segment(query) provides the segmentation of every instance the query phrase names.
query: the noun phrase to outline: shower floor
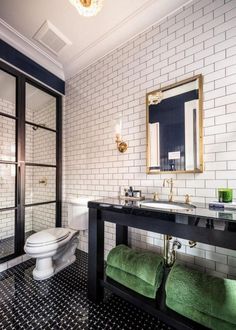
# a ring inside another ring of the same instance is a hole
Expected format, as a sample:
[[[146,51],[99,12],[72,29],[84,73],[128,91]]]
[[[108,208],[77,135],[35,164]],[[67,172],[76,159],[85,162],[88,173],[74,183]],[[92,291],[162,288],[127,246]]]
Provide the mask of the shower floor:
[[[0,258],[5,257],[14,253],[15,247],[14,249],[15,244],[14,240],[14,236],[4,239],[0,240]],[[30,235],[31,235],[35,232],[33,231],[29,231],[25,233],[26,240]]]

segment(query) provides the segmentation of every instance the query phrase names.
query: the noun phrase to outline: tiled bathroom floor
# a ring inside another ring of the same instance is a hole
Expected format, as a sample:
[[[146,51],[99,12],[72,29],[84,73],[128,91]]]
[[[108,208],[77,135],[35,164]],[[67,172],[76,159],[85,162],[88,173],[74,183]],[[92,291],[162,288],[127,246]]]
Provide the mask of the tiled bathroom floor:
[[[0,240],[0,256],[3,257],[8,256],[14,253],[14,244],[15,244],[14,240],[14,236]],[[30,231],[25,233],[25,237],[26,239],[31,235],[35,232],[34,231]]]
[[[32,270],[35,263],[31,260],[27,261],[4,272],[0,273],[0,329],[108,329],[123,329],[125,330],[142,329],[146,330],[153,329],[171,330],[172,329],[158,320],[118,297],[107,292],[105,296],[104,302],[97,305],[90,302],[87,298],[87,254],[77,250],[77,258],[76,262],[50,279],[40,282],[33,280],[32,275]]]

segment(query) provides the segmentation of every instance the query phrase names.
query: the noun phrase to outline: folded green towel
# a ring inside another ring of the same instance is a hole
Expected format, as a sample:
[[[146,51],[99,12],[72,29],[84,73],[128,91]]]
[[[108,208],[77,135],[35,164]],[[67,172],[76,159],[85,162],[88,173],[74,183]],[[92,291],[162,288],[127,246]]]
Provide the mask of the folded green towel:
[[[178,297],[177,296],[174,300],[167,298],[166,302],[167,306],[175,311],[180,314],[185,316],[186,317],[199,323],[210,329],[217,330],[235,330],[235,324],[230,323],[206,314],[186,305],[187,304],[182,304],[177,301]]]
[[[159,281],[160,275],[160,270],[163,271],[163,267],[164,263],[163,258],[155,253],[150,251],[141,251],[132,249],[125,245],[118,245],[109,252],[107,259],[107,264],[118,269],[135,276],[155,287]]]
[[[159,274],[160,278],[156,285],[154,286],[151,285],[137,277],[133,275],[118,269],[109,265],[107,265],[106,270],[106,275],[121,284],[136,292],[149,298],[151,298],[155,299],[157,290],[161,283],[161,281],[163,273],[160,270]]]
[[[215,277],[199,272],[195,270],[191,270],[182,265],[176,263],[173,267],[168,277],[166,284],[166,298],[167,296],[166,305],[175,310],[176,310],[175,303],[180,304],[186,307],[212,317],[235,325],[236,329],[236,280],[223,279]],[[183,308],[183,315],[185,315],[185,308]]]

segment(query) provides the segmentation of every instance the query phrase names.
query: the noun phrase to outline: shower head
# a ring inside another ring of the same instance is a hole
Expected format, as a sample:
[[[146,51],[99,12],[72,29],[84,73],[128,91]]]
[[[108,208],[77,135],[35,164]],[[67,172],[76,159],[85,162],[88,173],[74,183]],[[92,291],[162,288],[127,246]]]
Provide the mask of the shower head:
[[[35,132],[38,128],[37,126],[32,126],[32,128]]]

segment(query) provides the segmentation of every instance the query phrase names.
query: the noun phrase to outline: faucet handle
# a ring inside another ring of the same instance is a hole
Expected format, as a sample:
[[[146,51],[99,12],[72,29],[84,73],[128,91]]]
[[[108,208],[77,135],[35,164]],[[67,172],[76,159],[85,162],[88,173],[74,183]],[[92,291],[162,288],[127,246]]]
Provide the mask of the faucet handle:
[[[153,200],[156,201],[160,200],[159,199],[159,194],[156,192],[154,192],[153,196]]]
[[[185,203],[188,204],[191,202],[191,198],[190,200],[191,196],[188,194],[186,194],[185,197]]]

